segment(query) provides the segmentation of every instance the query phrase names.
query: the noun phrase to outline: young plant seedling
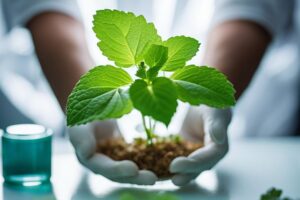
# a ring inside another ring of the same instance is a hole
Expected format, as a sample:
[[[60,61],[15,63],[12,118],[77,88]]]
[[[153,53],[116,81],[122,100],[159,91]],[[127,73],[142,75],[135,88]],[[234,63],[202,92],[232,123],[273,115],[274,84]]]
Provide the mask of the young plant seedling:
[[[132,13],[115,10],[100,10],[94,15],[93,28],[97,38],[99,39],[98,46],[104,55],[110,60],[114,62],[114,65],[108,65],[96,66],[80,78],[68,99],[67,106],[67,124],[71,126],[83,124],[97,120],[103,120],[119,118],[135,109],[141,113],[143,124],[147,139],[148,146],[153,145],[155,123],[158,121],[168,126],[175,112],[179,101],[185,102],[197,106],[203,104],[213,107],[220,108],[225,108],[235,104],[233,85],[228,81],[224,75],[212,67],[191,65],[186,64],[191,58],[195,56],[199,48],[200,44],[197,40],[190,37],[182,36],[177,36],[164,40],[159,36],[153,23],[148,23],[143,16],[136,16]],[[134,66],[136,70],[135,76],[131,77],[126,69]],[[174,137],[175,142],[179,140],[178,137]]]

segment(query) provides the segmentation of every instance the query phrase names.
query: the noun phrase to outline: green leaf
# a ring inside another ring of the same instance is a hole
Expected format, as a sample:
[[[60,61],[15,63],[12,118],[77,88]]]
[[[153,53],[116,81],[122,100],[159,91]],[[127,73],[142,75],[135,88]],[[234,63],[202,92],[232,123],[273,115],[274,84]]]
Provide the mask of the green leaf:
[[[197,40],[190,37],[180,36],[175,36],[177,37],[172,37],[163,43],[164,46],[168,47],[168,59],[164,66],[161,70],[168,71],[174,71],[185,66],[187,61],[188,61],[193,57],[195,56],[197,52],[200,45],[200,44]]]
[[[168,58],[168,48],[164,46],[160,45],[152,44],[151,46],[145,55],[144,59],[146,64],[151,67],[162,67],[167,60]]]
[[[147,74],[147,78],[150,80],[152,80],[157,77],[158,74],[160,69],[161,69],[161,66],[154,66],[156,67],[152,67],[145,73]]]
[[[136,80],[131,86],[129,91],[132,102],[134,107],[138,110],[144,115],[150,116],[156,120],[163,122],[167,126],[170,122],[172,117],[176,110],[177,104],[177,95],[176,88],[170,79],[163,77],[156,77],[149,86],[144,80]]]
[[[109,60],[114,61],[117,66],[124,67],[129,67],[133,65],[139,64],[143,59],[144,55],[148,50],[152,44],[157,43],[161,43],[161,39],[156,30],[153,23],[147,23],[143,16],[136,16],[132,13],[127,13],[122,11],[112,10],[101,10],[96,12],[93,23],[94,25],[93,29],[97,37],[100,41],[98,45],[102,52]]]
[[[272,188],[268,190],[265,194],[261,195],[261,198],[259,199],[264,200],[281,200],[282,190],[274,188]]]
[[[193,105],[205,104],[209,106],[220,108],[224,108],[235,104],[235,100],[234,95],[235,91],[232,85],[222,73],[213,68],[204,66],[200,67],[194,65],[190,65],[176,71],[171,77],[176,84],[179,97],[180,101],[187,102]]]
[[[138,77],[143,78],[141,79],[145,79],[147,77],[146,72],[146,65],[145,67],[144,62],[140,62],[142,63],[139,65],[138,64],[138,69],[135,75]]]
[[[168,56],[168,48],[161,45],[157,45],[153,44],[149,49],[145,55],[145,58],[144,58],[147,65],[151,67],[150,68],[147,72],[146,75],[149,80],[153,80],[158,75],[159,71],[164,64],[167,60]]]
[[[128,73],[121,69],[108,65],[106,66],[99,66],[92,69],[87,73],[81,77],[79,81],[76,85],[68,99],[67,106],[67,124],[71,126],[75,125],[84,124],[96,120],[101,120],[113,118],[118,118],[125,114],[129,113],[132,109],[132,104],[130,100],[128,90],[121,89],[120,87],[128,85],[133,82]]]

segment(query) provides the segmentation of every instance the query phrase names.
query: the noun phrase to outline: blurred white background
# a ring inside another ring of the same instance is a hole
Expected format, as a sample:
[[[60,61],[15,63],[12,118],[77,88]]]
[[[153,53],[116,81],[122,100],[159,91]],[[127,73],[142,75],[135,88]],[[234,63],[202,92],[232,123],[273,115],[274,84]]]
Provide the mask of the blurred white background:
[[[267,56],[255,77],[253,82],[236,107],[233,121],[230,128],[231,135],[236,136],[246,135],[250,136],[271,134],[276,135],[288,134],[293,131],[293,120],[298,92],[295,86],[299,77],[299,70],[295,64],[297,53],[295,42],[296,38],[291,37],[288,42],[277,51],[274,51]],[[17,28],[7,36],[0,36],[0,88],[2,99],[8,98],[13,105],[17,108],[15,113],[6,108],[6,100],[0,100],[0,129],[13,122],[17,112],[23,116],[18,121],[30,120],[54,129],[58,135],[62,135],[65,129],[65,123],[64,116],[42,73],[34,53],[34,49],[29,34],[25,29]],[[82,13],[82,19],[86,29],[86,39],[88,43],[90,52],[97,65],[110,63],[101,53],[97,46],[97,40],[92,30],[92,17],[96,10],[105,8],[131,11],[138,15],[143,14],[147,20],[154,23],[163,39],[176,35],[186,35],[198,39],[201,43],[200,52],[189,62],[199,65],[205,49],[206,37],[214,11],[214,1],[198,0],[88,0],[77,0]],[[138,112],[134,112],[128,116],[120,120],[121,129],[131,133],[135,132],[135,127],[139,120]],[[181,105],[168,130],[172,133],[177,132],[186,111],[186,106]],[[165,129],[161,128],[161,132],[165,132]]]

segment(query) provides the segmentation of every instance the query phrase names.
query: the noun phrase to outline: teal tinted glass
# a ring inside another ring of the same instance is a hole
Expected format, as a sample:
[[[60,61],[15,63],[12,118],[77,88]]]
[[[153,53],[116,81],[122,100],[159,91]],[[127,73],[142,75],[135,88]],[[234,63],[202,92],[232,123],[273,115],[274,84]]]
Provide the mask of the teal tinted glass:
[[[21,125],[17,125],[9,126],[3,134],[2,137],[2,164],[3,176],[6,182],[16,183],[31,182],[42,182],[49,181],[51,174],[51,151],[52,135],[52,131],[43,127],[43,126],[31,124]]]

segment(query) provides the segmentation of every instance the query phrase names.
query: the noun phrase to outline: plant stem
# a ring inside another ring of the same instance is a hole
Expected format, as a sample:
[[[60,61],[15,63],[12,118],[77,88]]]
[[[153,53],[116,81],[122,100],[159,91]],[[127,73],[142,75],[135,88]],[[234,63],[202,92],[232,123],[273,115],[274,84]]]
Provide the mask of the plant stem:
[[[147,145],[153,145],[152,136],[151,129],[147,128],[145,117],[146,116],[142,115],[143,126],[145,130],[147,137]]]
[[[154,119],[154,122],[151,128],[154,132],[156,125],[156,121]]]
[[[148,117],[149,124],[149,128],[152,133],[153,133],[152,125],[152,121],[150,117]]]

